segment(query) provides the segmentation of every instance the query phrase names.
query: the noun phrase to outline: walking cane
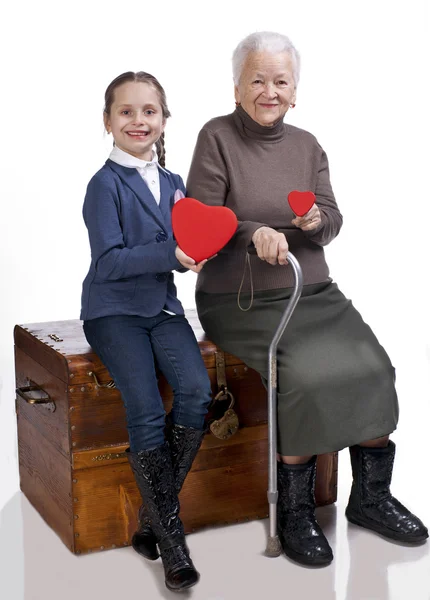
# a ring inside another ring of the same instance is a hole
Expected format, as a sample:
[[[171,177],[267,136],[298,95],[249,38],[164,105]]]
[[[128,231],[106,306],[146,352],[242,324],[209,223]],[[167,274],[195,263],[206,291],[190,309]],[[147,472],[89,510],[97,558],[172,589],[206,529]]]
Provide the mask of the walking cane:
[[[277,365],[277,347],[280,339],[283,334],[302,293],[303,281],[303,276],[301,268],[295,256],[288,252],[286,257],[293,270],[295,278],[294,290],[289,300],[280,322],[269,347],[268,364],[268,473],[268,493],[267,493],[269,505],[269,535],[267,541],[266,552],[266,556],[271,557],[278,557],[281,553],[281,547],[277,532],[277,502],[278,498],[277,483]]]
[[[265,554],[269,557],[278,557],[281,553],[281,547],[277,532],[277,502],[278,498],[277,483],[277,364],[277,347],[301,295],[303,286],[303,275],[300,265],[294,255],[288,252],[286,257],[293,270],[295,281],[294,290],[288,302],[280,322],[269,347],[268,364],[268,490],[267,494],[269,505],[269,532]],[[255,246],[248,247],[248,253],[256,254]]]

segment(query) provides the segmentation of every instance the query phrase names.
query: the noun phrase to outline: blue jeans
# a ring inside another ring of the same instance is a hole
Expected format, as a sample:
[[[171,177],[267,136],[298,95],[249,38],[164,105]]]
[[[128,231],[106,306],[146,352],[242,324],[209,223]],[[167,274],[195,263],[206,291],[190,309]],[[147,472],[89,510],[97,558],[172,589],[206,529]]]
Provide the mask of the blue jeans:
[[[205,416],[211,399],[211,390],[210,381],[195,337],[191,327],[185,317],[180,315],[171,315],[163,312],[154,317],[147,317],[123,315],[102,317],[85,321],[83,327],[88,342],[109,371],[121,393],[126,411],[126,418],[131,453],[153,448],[164,443],[165,412],[162,399],[158,389],[156,371],[156,363],[173,389],[174,397],[172,412],[173,423],[203,430]]]

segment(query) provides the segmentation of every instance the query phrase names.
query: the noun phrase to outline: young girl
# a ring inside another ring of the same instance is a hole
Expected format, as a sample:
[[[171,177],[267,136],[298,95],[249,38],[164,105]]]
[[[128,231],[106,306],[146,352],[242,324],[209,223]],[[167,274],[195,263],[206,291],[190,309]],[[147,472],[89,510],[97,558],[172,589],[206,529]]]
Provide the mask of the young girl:
[[[152,561],[158,558],[157,543],[164,566],[166,585],[170,590],[183,590],[197,583],[199,576],[190,558],[179,513],[178,494],[204,436],[204,420],[211,397],[210,384],[197,342],[176,294],[172,271],[190,269],[198,273],[206,261],[197,264],[178,247],[172,234],[171,211],[175,196],[186,192],[182,179],[164,168],[164,126],[169,115],[164,90],[154,77],[144,72],[126,72],[112,81],[105,93],[104,122],[107,132],[113,136],[114,148],[105,164],[89,182],[82,213],[88,230],[92,257],[90,268],[83,284],[81,317],[87,340],[109,371],[121,393],[125,405],[130,447],[128,457],[144,503],[139,512],[139,529],[133,537],[133,548]],[[165,413],[157,384],[155,362],[174,390],[174,401],[165,440]]]

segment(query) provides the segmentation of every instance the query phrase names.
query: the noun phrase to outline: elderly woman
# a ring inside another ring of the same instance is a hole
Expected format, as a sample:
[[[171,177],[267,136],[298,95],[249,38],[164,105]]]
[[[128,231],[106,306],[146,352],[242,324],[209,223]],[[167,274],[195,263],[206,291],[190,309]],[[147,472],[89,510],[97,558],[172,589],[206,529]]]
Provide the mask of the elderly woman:
[[[299,55],[288,38],[280,34],[264,32],[249,35],[237,47],[232,58],[236,107],[232,114],[212,119],[200,130],[187,183],[187,193],[208,205],[230,207],[238,217],[239,225],[234,238],[198,275],[196,301],[200,320],[209,337],[223,349],[237,356],[267,379],[268,347],[294,285],[292,270],[286,266],[286,253],[290,249],[301,265],[304,277],[303,293],[278,348],[278,437],[279,535],[285,554],[299,563],[314,565],[327,565],[334,558],[329,544],[316,520],[314,494],[316,455],[350,447],[353,481],[346,515],[349,521],[396,541],[411,543],[423,542],[429,535],[421,521],[391,495],[390,488],[395,446],[388,436],[397,428],[398,410],[394,369],[388,356],[358,312],[330,278],[323,247],[336,237],[342,225],[342,217],[332,192],[327,156],[313,135],[283,122],[285,114],[295,106],[299,71]],[[291,190],[313,191],[317,201],[305,216],[297,217],[286,202]],[[246,251],[253,242],[257,254]]]

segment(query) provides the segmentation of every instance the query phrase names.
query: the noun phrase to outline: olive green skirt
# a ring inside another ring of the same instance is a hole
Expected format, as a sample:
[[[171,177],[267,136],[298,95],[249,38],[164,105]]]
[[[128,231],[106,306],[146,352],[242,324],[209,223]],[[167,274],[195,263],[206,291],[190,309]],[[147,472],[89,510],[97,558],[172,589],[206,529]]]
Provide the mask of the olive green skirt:
[[[278,374],[278,450],[282,455],[293,456],[320,454],[338,450],[361,442],[390,434],[396,429],[399,411],[395,383],[395,371],[387,354],[358,312],[332,281],[305,286],[302,295],[279,343],[277,356]],[[209,294],[198,291],[196,298],[198,314],[202,325],[208,336],[222,349],[240,358],[245,364],[259,372],[266,383],[268,370],[268,348],[283,313],[292,290],[288,289],[255,292],[251,309],[246,312],[239,309],[236,294]],[[241,294],[241,306],[248,306],[249,295]]]

